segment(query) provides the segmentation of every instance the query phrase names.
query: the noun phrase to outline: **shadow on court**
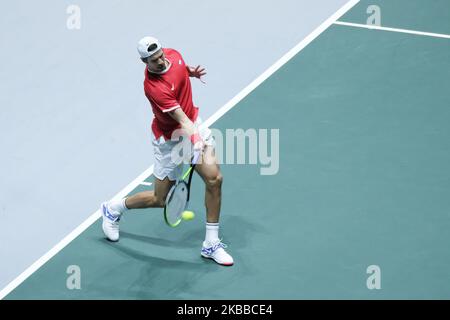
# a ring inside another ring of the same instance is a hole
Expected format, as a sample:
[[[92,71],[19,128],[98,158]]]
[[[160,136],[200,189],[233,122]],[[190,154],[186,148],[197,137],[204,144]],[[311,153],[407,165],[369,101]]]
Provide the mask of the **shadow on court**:
[[[187,292],[192,292],[192,288],[196,286],[198,280],[206,273],[216,270],[220,266],[200,258],[200,251],[198,251],[198,255],[185,260],[184,259],[170,258],[173,254],[170,249],[164,252],[160,250],[142,251],[120,243],[107,243],[105,239],[101,239],[105,247],[119,255],[130,264],[136,264],[140,265],[138,274],[129,274],[126,268],[115,276],[123,278],[120,282],[129,284],[127,287],[122,287],[120,294],[123,297],[131,297],[139,299],[143,298],[148,299],[176,299],[183,298],[183,294]],[[178,242],[145,236],[134,235],[127,232],[125,238],[142,241],[148,244],[174,248],[186,247],[182,242]],[[97,284],[106,282],[97,279],[96,284],[97,289],[102,295],[106,295],[113,290],[118,290],[116,284],[109,289],[105,286],[98,286]],[[105,274],[105,280],[111,276]]]

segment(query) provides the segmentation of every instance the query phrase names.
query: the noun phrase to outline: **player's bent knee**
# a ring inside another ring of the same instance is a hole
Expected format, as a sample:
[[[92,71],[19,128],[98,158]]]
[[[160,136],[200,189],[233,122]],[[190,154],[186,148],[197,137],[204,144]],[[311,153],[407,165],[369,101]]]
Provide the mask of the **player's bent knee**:
[[[157,198],[156,203],[157,207],[160,207],[161,208],[165,206],[165,198]]]
[[[212,177],[207,178],[206,180],[206,184],[208,188],[215,189],[220,188],[222,184],[223,180],[223,176],[219,173],[218,174]]]
[[[158,196],[160,195],[156,195],[154,196],[156,197],[151,200],[152,202],[151,206],[154,207],[161,207],[161,208],[165,206],[165,203],[166,197]]]

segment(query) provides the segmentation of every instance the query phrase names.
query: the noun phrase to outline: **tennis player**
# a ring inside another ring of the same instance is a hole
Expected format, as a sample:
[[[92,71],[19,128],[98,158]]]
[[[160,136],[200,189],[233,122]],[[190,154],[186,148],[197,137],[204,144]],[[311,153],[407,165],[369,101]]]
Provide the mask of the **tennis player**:
[[[105,202],[101,206],[103,221],[102,228],[107,238],[111,241],[119,241],[119,223],[121,215],[130,209],[149,208],[162,208],[165,204],[166,197],[171,187],[182,172],[183,164],[173,159],[172,150],[179,142],[172,138],[173,131],[181,129],[187,134],[195,151],[202,151],[202,155],[195,169],[205,183],[206,229],[206,234],[201,251],[201,256],[212,259],[220,265],[233,266],[233,259],[225,250],[226,246],[219,238],[219,219],[220,215],[222,176],[214,154],[214,140],[208,127],[200,131],[199,126],[201,122],[198,109],[193,103],[190,77],[198,78],[203,82],[202,77],[206,74],[205,69],[199,66],[193,67],[186,65],[180,53],[173,49],[163,48],[158,40],[152,37],[144,37],[138,43],[137,49],[141,59],[146,64],[144,84],[144,92],[150,103],[154,114],[152,125],[152,143],[154,148],[155,160],[153,173],[155,177],[154,191],[144,191],[123,199]]]

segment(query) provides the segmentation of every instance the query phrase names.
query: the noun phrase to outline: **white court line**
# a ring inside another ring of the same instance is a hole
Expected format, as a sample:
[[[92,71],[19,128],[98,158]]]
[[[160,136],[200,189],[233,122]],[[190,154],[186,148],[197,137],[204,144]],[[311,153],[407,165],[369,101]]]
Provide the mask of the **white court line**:
[[[310,43],[323,32],[328,28],[339,18],[359,2],[361,0],[350,0],[311,33],[264,72],[223,106],[201,125],[202,128],[210,126],[232,108],[246,96],[287,62]],[[60,251],[98,219],[101,217],[100,210],[98,210],[49,251],[35,262],[16,278],[0,291],[0,299],[2,299],[29,277],[33,273]],[[145,171],[126,187],[113,197],[113,199],[119,199],[125,196],[134,189],[153,173],[153,165]]]
[[[339,25],[355,27],[368,29],[386,31],[402,33],[417,35],[433,37],[441,38],[450,39],[450,35],[426,32],[404,29],[394,28],[384,27],[373,25],[362,24],[346,22],[342,21],[337,21],[333,24]]]
[[[140,185],[149,186],[153,185],[152,184],[151,182],[146,182],[144,181],[140,183]]]

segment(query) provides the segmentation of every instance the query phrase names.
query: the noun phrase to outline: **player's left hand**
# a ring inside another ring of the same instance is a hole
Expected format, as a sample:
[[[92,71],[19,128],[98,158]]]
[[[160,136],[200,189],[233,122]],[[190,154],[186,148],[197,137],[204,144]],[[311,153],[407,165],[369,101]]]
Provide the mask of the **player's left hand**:
[[[194,68],[195,67],[188,67],[189,73],[189,74],[191,77],[195,77],[199,79],[202,83],[205,83],[201,77],[205,75],[206,75],[206,73],[205,68],[202,68],[199,64],[198,66]]]

